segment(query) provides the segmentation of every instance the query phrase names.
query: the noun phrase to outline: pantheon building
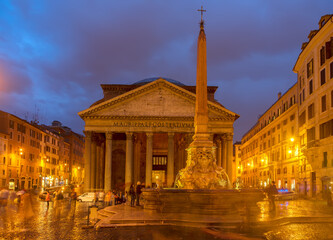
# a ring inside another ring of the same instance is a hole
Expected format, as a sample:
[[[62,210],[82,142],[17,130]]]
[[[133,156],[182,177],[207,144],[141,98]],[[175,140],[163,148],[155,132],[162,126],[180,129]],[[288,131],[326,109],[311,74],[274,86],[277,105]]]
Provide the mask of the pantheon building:
[[[196,98],[196,86],[187,86],[175,80],[164,78],[149,78],[130,85],[114,84],[102,84],[104,97],[93,104],[87,109],[79,112],[79,116],[85,121],[85,178],[84,182],[86,191],[98,189],[104,190],[129,188],[130,184],[139,181],[147,186],[153,187],[158,182],[166,187],[172,187],[178,171],[185,167],[187,154],[186,150],[191,142],[194,132],[194,121]],[[216,148],[216,163],[225,169],[232,180],[233,142],[233,123],[239,116],[226,108],[215,100],[214,95],[217,87],[208,85],[207,92],[208,100],[209,132]]]

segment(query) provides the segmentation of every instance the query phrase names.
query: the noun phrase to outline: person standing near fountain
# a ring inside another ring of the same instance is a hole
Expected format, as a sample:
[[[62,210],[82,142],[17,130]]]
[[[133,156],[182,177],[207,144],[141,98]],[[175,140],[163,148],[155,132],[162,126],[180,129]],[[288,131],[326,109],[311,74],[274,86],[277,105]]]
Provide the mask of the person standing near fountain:
[[[140,206],[140,197],[142,192],[141,187],[141,182],[139,181],[137,182],[136,191],[136,206]]]
[[[272,181],[272,183],[269,187],[267,192],[269,201],[269,207],[270,211],[274,211],[275,209],[275,195],[279,194],[278,193],[278,191],[275,184],[275,181]]]

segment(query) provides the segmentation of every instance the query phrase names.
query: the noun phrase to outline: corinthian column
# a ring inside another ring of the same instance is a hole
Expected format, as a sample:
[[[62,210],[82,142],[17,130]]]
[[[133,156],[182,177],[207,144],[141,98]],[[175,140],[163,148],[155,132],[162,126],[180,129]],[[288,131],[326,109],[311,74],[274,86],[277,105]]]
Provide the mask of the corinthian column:
[[[167,185],[168,187],[172,187],[174,179],[174,133],[168,133],[168,151],[167,168]]]
[[[146,181],[145,186],[148,187],[148,186],[152,186],[152,163],[153,145],[153,133],[148,133],[146,134],[147,136],[146,153]]]
[[[222,167],[222,142],[219,136],[217,140],[216,139],[217,151],[217,166]]]
[[[112,169],[112,134],[111,132],[107,132],[105,133],[106,137],[106,142],[105,161],[105,173],[104,184],[104,188],[105,192],[111,190]]]
[[[222,145],[221,143],[222,149],[222,167],[227,173],[227,143],[226,136],[222,136]]]
[[[95,189],[96,187],[96,147],[97,149],[96,142],[96,136],[93,137],[91,152],[91,164],[90,162],[91,172],[90,177],[91,183],[90,187],[91,189]]]
[[[232,185],[233,177],[232,169],[233,155],[233,135],[229,134],[228,133],[227,140],[227,173],[229,177],[230,182]]]
[[[90,190],[90,175],[91,167],[90,169],[91,153],[91,132],[89,131],[85,131],[85,152],[84,151],[85,167],[84,186],[84,191],[86,192]]]
[[[125,173],[125,189],[128,190],[129,190],[131,183],[132,185],[133,171],[133,141],[132,136],[133,138],[133,133],[127,132],[126,135],[126,154]]]

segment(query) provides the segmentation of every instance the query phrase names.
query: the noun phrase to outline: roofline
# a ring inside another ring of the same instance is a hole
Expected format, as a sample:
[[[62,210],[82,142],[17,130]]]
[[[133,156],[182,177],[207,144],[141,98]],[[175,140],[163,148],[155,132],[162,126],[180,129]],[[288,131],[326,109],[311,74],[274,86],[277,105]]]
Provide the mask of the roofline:
[[[297,66],[302,54],[309,49],[309,45],[314,42],[314,39],[317,38],[318,34],[323,32],[323,29],[327,26],[328,22],[329,22],[333,23],[333,14],[327,14],[331,16],[330,17],[328,21],[326,21],[324,25],[318,29],[317,33],[309,40],[307,45],[306,46],[300,53],[293,68],[293,72],[297,73],[296,66]]]
[[[242,139],[252,130],[259,124],[260,120],[269,110],[270,109],[284,96],[294,87],[297,86],[297,82],[295,83],[279,98],[260,116],[255,124],[242,136]],[[296,98],[295,100],[298,98],[294,97]]]
[[[93,109],[97,109],[101,107],[109,102],[116,101],[121,98],[132,94],[137,91],[143,90],[145,88],[149,87],[149,86],[154,84],[159,81],[162,81],[169,85],[178,89],[185,92],[190,95],[194,98],[196,98],[196,94],[182,87],[168,81],[162,78],[160,78],[156,80],[144,85],[142,85],[125,93],[97,104],[77,113],[81,118],[85,117],[83,115],[93,110]],[[235,120],[239,118],[239,115],[216,103],[212,101],[208,100],[208,103],[218,108],[221,108],[228,113],[232,115],[234,115]]]

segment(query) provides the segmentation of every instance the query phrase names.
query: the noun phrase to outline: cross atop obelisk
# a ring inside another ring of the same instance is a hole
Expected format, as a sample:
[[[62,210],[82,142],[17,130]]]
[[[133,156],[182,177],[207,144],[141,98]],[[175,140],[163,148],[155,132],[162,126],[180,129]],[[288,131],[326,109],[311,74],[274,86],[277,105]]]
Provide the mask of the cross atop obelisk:
[[[201,22],[203,22],[203,12],[205,12],[207,11],[203,9],[203,6],[201,6],[201,9],[196,10],[201,12]]]

